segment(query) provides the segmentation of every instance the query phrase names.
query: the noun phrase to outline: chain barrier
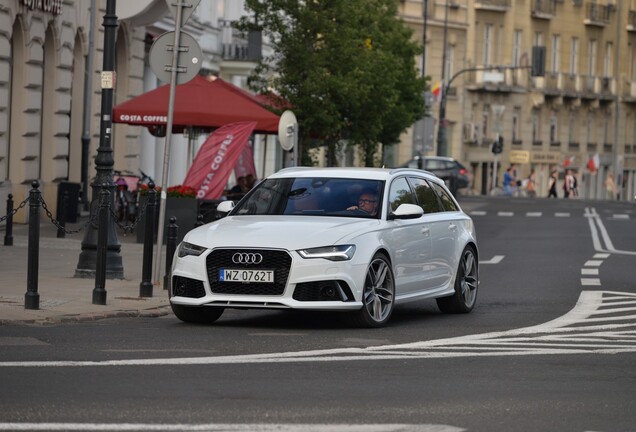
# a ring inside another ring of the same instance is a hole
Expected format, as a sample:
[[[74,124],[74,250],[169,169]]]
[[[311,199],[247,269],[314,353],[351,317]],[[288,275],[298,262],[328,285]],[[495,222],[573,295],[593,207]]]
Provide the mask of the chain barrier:
[[[75,234],[80,232],[87,228],[91,223],[96,229],[98,226],[99,212],[93,212],[93,206],[91,206],[91,212],[87,221],[80,227],[76,229],[68,229],[59,222],[53,215],[45,201],[41,196],[39,201],[46,214],[46,215],[51,222],[58,230],[67,234]],[[129,224],[122,224],[118,219],[112,207],[110,209],[110,215],[118,226],[126,233],[132,233],[139,223],[143,220],[148,203],[147,199],[143,204],[139,213],[135,220]],[[11,212],[4,216],[0,217],[0,223],[6,221],[10,216],[14,216],[29,203],[29,196],[15,208]]]
[[[133,222],[129,224],[123,224],[119,221],[117,216],[115,212],[111,206],[110,209],[110,214],[113,218],[117,226],[119,226],[125,233],[129,233],[128,232],[132,233],[139,223],[141,221],[142,221],[145,214],[148,203],[147,199],[143,204],[143,205],[137,216]]]
[[[66,234],[75,234],[80,232],[89,226],[89,224],[94,223],[98,217],[97,213],[90,213],[89,218],[85,224],[77,229],[66,229],[58,220],[54,218],[45,201],[43,198],[40,198],[40,202],[47,216],[55,227],[62,232]]]
[[[14,208],[12,212],[4,216],[0,217],[0,223],[4,222],[5,221],[11,216],[15,216],[15,214],[29,203],[29,197],[27,197],[24,201],[20,203],[18,207]]]

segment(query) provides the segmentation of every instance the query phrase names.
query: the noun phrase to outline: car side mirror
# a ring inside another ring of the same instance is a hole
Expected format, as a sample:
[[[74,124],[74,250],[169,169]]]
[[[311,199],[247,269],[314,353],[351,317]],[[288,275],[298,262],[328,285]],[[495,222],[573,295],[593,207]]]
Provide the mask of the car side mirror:
[[[423,209],[420,206],[412,204],[400,204],[396,210],[389,214],[388,220],[403,219],[416,219],[422,216],[424,213]]]
[[[224,201],[218,204],[217,208],[216,210],[224,216],[231,211],[234,207],[234,202],[230,200],[226,201]]]

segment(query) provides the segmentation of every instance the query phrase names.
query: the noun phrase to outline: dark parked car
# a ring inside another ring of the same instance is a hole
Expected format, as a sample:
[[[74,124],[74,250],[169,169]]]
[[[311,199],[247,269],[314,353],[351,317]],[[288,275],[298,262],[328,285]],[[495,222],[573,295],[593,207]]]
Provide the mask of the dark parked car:
[[[434,174],[445,181],[451,192],[455,195],[458,190],[469,187],[471,182],[471,175],[468,169],[458,161],[450,157],[432,156],[421,157],[416,156],[400,167],[416,168],[425,170]]]

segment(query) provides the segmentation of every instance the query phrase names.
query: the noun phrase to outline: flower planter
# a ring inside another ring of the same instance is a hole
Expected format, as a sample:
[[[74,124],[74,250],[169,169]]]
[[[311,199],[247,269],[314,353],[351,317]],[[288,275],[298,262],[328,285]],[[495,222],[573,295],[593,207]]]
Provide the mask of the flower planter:
[[[166,200],[166,207],[164,223],[164,233],[163,244],[165,245],[167,241],[167,233],[170,217],[176,217],[176,224],[178,225],[177,240],[177,244],[181,242],[186,233],[195,227],[199,210],[199,204],[197,198],[184,198],[168,197]],[[136,237],[138,243],[143,243],[145,230],[145,214],[144,217],[139,223],[136,228]],[[145,205],[147,197],[143,195],[140,198],[140,209]],[[155,206],[156,216],[155,220],[158,221],[159,213],[159,206]],[[158,227],[158,223],[155,229],[155,236],[154,240],[156,243],[156,234]]]

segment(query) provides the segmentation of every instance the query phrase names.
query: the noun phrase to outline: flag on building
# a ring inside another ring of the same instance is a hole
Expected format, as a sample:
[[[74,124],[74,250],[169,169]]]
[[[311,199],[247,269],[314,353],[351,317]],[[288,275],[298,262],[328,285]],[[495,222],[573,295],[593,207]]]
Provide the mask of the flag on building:
[[[600,160],[599,155],[597,152],[594,156],[590,157],[589,161],[588,159],[587,167],[591,173],[596,173],[600,165]]]
[[[432,87],[431,91],[434,97],[436,102],[440,101],[441,97],[442,89],[442,84],[441,82],[442,81],[438,82]]]
[[[575,156],[571,156],[563,162],[563,166],[564,168],[568,168],[574,162],[575,158]]]

